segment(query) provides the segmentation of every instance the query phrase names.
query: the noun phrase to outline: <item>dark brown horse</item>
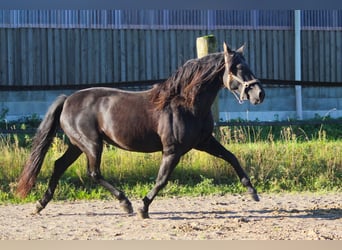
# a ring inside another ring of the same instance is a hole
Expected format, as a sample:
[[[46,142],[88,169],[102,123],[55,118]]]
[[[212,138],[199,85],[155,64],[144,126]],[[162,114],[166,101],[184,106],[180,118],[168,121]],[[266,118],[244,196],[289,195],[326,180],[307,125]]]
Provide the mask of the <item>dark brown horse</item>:
[[[224,86],[234,93],[239,100],[248,100],[253,104],[261,103],[265,95],[262,87],[249,68],[245,61],[243,54],[243,47],[234,52],[224,44],[224,52],[211,54],[200,59],[189,60],[162,84],[156,85],[151,90],[136,92],[132,92],[100,87],[81,90],[69,96],[61,96],[50,106],[44,119],[40,125],[33,141],[32,151],[19,180],[17,193],[24,198],[35,184],[36,178],[40,170],[46,153],[55,135],[57,127],[61,127],[70,140],[70,144],[63,156],[56,160],[53,173],[50,179],[48,189],[43,197],[37,204],[36,213],[40,212],[52,198],[59,179],[66,170],[83,152],[87,156],[88,167],[88,173],[91,178],[111,192],[120,202],[125,211],[129,213],[134,212],[131,203],[124,193],[107,182],[101,175],[100,166],[101,157],[104,141],[125,150],[144,152],[151,152],[162,151],[162,160],[154,188],[144,197],[142,207],[138,209],[138,214],[143,218],[149,218],[148,210],[150,205],[157,194],[167,183],[170,176],[182,156],[193,148],[223,159],[232,165],[244,186],[246,186],[255,201],[259,200],[257,193],[235,156],[224,148],[212,135],[214,123],[211,110],[211,106],[220,89]]]

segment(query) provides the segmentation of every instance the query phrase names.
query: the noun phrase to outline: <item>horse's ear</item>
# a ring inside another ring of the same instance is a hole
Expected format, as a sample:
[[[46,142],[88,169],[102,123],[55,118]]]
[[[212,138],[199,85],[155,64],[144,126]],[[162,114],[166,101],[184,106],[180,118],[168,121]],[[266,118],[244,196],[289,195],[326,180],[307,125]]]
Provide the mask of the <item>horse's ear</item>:
[[[245,53],[243,52],[246,44],[243,44],[240,48],[235,51],[243,55]]]
[[[228,54],[232,53],[232,50],[228,47],[230,46],[227,46],[226,42],[223,42],[223,46],[224,52]]]
[[[227,45],[225,41],[223,44],[224,54],[225,66],[228,71],[229,69],[229,55],[232,51],[231,50]]]

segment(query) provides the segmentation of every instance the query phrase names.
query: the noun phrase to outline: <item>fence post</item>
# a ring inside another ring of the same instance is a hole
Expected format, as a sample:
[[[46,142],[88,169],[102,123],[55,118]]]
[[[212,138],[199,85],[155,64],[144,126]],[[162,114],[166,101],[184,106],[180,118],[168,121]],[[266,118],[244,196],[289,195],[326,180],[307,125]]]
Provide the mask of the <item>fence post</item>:
[[[301,81],[301,52],[301,11],[299,10],[295,10],[295,38],[294,36],[295,44],[295,80],[297,81]],[[296,85],[295,87],[296,105],[296,109],[297,117],[299,120],[303,120],[302,99],[302,89],[301,85]]]
[[[217,52],[217,46],[216,39],[214,35],[209,35],[205,36],[199,37],[196,39],[197,57],[199,58],[203,57],[211,53],[213,53]],[[218,96],[217,96],[212,106],[212,111],[215,124],[219,121],[219,104],[218,100],[219,100]]]

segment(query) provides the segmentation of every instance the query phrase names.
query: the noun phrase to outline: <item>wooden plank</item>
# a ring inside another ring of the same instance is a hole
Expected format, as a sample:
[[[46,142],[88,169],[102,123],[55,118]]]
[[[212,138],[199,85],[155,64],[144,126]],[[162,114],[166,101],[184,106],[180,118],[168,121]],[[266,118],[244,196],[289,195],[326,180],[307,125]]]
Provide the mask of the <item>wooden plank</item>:
[[[324,65],[324,69],[325,73],[323,77],[323,81],[330,81],[332,80],[332,76],[330,70],[330,68],[332,64],[333,55],[330,55],[330,47],[335,47],[334,42],[334,38],[332,37],[333,33],[334,32],[331,32],[323,31],[323,40],[324,52],[323,50],[324,56],[320,59],[324,62],[322,62]]]
[[[21,37],[21,59],[19,63],[22,65],[23,65],[21,69],[22,81],[20,85],[28,85],[28,66],[27,68],[28,62],[28,52],[27,54],[28,48],[27,50],[28,42],[28,33],[29,29],[22,29],[21,31],[23,35]]]
[[[61,85],[63,81],[62,78],[62,66],[61,68],[62,62],[62,56],[61,49],[62,51],[61,42],[62,42],[61,38],[61,34],[60,29],[55,29],[54,32],[54,49],[55,55],[54,59],[55,63],[55,80],[54,84],[57,85]]]
[[[82,33],[82,76],[83,80],[84,78],[84,83],[87,84],[91,81],[91,74],[89,64],[90,64],[91,56],[89,48],[91,46],[90,41],[90,34],[88,34],[92,31],[89,29],[84,29]]]
[[[125,31],[126,33],[125,49],[126,57],[126,81],[132,81],[134,80],[133,75],[133,71],[134,67],[133,62],[133,34],[132,30],[127,30]]]
[[[54,57],[54,30],[52,29],[47,29],[47,57],[46,61],[48,66],[47,67],[47,84],[49,85],[53,85],[55,81],[54,76],[55,76],[54,71],[54,64],[55,66]]]
[[[88,59],[89,57],[88,66],[88,80],[87,85],[88,83],[91,87],[92,86],[97,82],[96,75],[96,71],[98,70],[97,65],[97,49],[98,43],[97,45],[98,40],[97,39],[97,34],[93,31],[95,31],[95,29],[91,29],[88,33]]]
[[[223,47],[222,46],[224,40],[227,44],[227,45],[231,47],[232,46],[231,42],[232,44],[231,37],[231,32],[233,31],[229,30],[221,30],[223,31],[219,33],[222,33],[223,39],[223,41],[221,43],[221,51],[223,51]]]
[[[253,30],[248,32],[248,36],[246,46],[246,50],[248,51],[248,55],[246,58],[247,61],[252,71],[256,75],[257,79],[259,77],[256,73],[255,71],[256,69],[256,55],[255,38],[255,31]]]
[[[229,43],[228,41],[228,47],[229,45],[232,49],[236,49],[237,45],[237,34],[236,36],[237,30],[230,30],[230,34],[228,39]]]
[[[32,74],[32,85],[40,85],[41,79],[41,54],[40,45],[41,47],[40,40],[40,29],[32,29],[32,49],[33,47],[32,56],[32,64],[33,69]]]
[[[202,36],[198,30],[192,30],[189,35],[189,41],[188,45],[190,54],[189,53],[190,58],[195,58],[197,57],[196,46],[196,39],[201,36]],[[213,35],[212,33],[208,31],[206,34],[207,35]],[[216,41],[215,43],[215,48],[216,46]]]
[[[261,72],[262,78],[266,78],[266,80],[269,76],[268,75],[268,68],[269,66],[267,60],[267,40],[266,31],[262,30],[261,31],[260,37],[261,51],[260,55],[261,63]]]
[[[164,74],[166,76],[162,78],[167,78],[172,74],[171,67],[171,57],[173,57],[172,53],[171,55],[170,37],[170,32],[163,32],[164,50],[164,52],[165,56],[163,57],[164,61]]]
[[[278,33],[277,41],[276,41],[278,45],[278,56],[277,60],[278,68],[278,72],[279,72],[277,80],[278,79],[285,79],[286,74],[284,66],[284,62],[286,57],[285,55],[284,48],[285,39],[284,38],[284,31],[280,30]]]
[[[7,67],[6,63],[7,57],[7,52],[6,43],[0,42],[0,67],[1,71],[0,78],[0,84],[3,85],[8,85],[7,74]],[[6,41],[7,40],[7,36],[6,29],[0,29],[0,37],[4,40]]]
[[[134,61],[135,73],[135,77],[138,81],[142,81],[146,80],[146,38],[144,34],[144,30],[136,30],[136,34],[134,39]]]
[[[243,32],[245,31],[242,30],[236,30],[236,44],[234,48],[235,49],[237,49],[241,47],[246,41],[244,38]]]
[[[76,31],[69,29],[67,31],[67,46],[66,50],[67,52],[67,56],[70,60],[69,62],[68,60],[67,75],[67,83],[70,84],[75,84],[79,81],[76,80],[76,75],[79,75],[79,30]]]
[[[93,65],[92,70],[93,76],[93,80],[91,83],[91,84],[95,84],[100,82],[100,48],[101,44],[100,39],[101,39],[100,34],[101,29],[94,29],[93,32],[92,40],[93,58],[93,62],[92,60]]]
[[[73,84],[80,84],[82,83],[81,74],[81,60],[82,62],[81,55],[81,31],[80,29],[76,29],[75,28],[74,33],[70,32],[69,39],[69,48],[68,50],[71,56],[72,54],[74,58],[74,61],[73,59],[74,64],[72,67],[74,71],[73,77],[71,81],[75,83]],[[72,43],[74,46],[74,50],[72,50]],[[74,41],[71,40],[74,39]]]
[[[33,33],[33,29],[28,29],[28,46],[26,47],[27,51],[27,53],[26,55],[28,56],[27,61],[27,84],[29,85],[33,85],[34,83],[33,76],[34,78],[34,48]]]
[[[145,64],[145,70],[146,68],[145,76],[147,80],[151,80],[152,78],[152,51],[151,47],[152,43],[151,38],[151,30],[146,30],[145,37],[146,35],[145,42],[145,60],[144,58]]]
[[[176,49],[177,47],[177,66],[178,66],[177,68],[184,64],[186,59],[185,60],[184,52],[184,48],[185,47],[181,46],[184,42],[184,32],[186,31],[180,30],[175,31],[177,32]]]
[[[108,51],[107,40],[107,30],[102,29],[100,30],[99,31],[99,70],[98,68],[99,74],[99,81],[100,83],[104,83],[107,82],[108,76],[107,78],[107,73],[109,70],[107,62],[107,55]]]
[[[237,49],[241,47],[246,41],[244,39],[243,32],[245,31],[241,30],[236,30],[236,44],[234,48]]]
[[[113,81],[115,82],[119,82],[121,78],[121,68],[120,55],[121,51],[120,46],[120,32],[122,32],[118,30],[114,30],[112,34],[112,38],[113,42],[112,41],[113,51],[112,57],[113,65]]]
[[[313,65],[314,67],[313,58],[313,50],[314,46],[313,45],[313,41],[312,32],[302,31],[302,58],[302,80],[312,81],[313,79],[313,70],[314,72]]]
[[[162,30],[158,30],[156,33],[156,37],[157,41],[156,40],[157,47],[155,47],[155,48],[157,55],[158,64],[157,75],[157,79],[161,79],[166,78],[168,77],[165,75],[165,68],[164,57],[166,56],[164,51],[165,51],[164,45],[163,32]]]
[[[7,64],[5,68],[7,68],[7,85],[13,85],[14,83],[14,73],[15,69],[14,68],[15,62],[14,50],[14,46],[16,42],[15,39],[13,29],[8,29],[6,30],[7,36],[7,43],[4,44],[7,44]]]
[[[120,77],[120,81],[124,82],[125,81],[127,80],[127,59],[126,42],[127,44],[126,37],[126,30],[120,30],[120,40],[119,38],[120,44],[120,58],[119,62],[121,66]]]
[[[266,58],[267,66],[265,62],[265,67],[267,71],[267,77],[265,78],[268,78],[275,73],[274,70],[274,59],[273,54],[274,50],[273,49],[275,45],[273,43],[272,37],[273,31],[271,30],[267,31],[266,32]]]
[[[176,48],[177,35],[175,30],[170,30],[169,34],[170,34],[170,54],[170,73],[172,73],[168,75],[170,75],[178,68],[177,59],[177,46]]]
[[[294,68],[295,59],[294,56],[294,32],[289,30],[284,33],[285,41],[287,41],[285,44],[284,54],[285,56],[284,64],[285,68],[286,75],[284,76],[287,77],[283,80],[293,80],[295,79]]]
[[[319,35],[318,31],[314,31],[312,32],[313,36],[313,51],[312,55],[313,65],[313,70],[312,75],[313,73],[313,79],[317,80],[318,78],[319,80],[319,59],[320,61],[319,54]]]
[[[158,52],[157,48],[158,44],[156,30],[151,30],[151,45],[150,43],[151,49],[151,70],[152,76],[151,78],[152,80],[159,79],[158,69],[159,70]]]
[[[255,63],[254,72],[259,78],[263,78],[262,71],[261,72],[262,67],[261,62],[261,48],[260,43],[261,45],[260,31],[258,30],[256,30],[254,34],[255,46]]]
[[[330,56],[325,56],[329,61],[326,63],[329,64],[327,71],[328,72],[329,72],[330,81],[333,82],[337,81],[336,80],[336,71],[338,70],[334,70],[334,66],[336,65],[336,56],[335,52],[336,46],[336,33],[335,31],[331,31],[331,32],[326,31],[326,47],[328,51],[329,55]]]
[[[140,72],[139,71],[140,66],[139,64],[140,58],[143,59],[140,55],[139,50],[140,52],[139,46],[140,48],[140,42],[138,34],[138,30],[134,29],[136,30],[132,30],[132,39],[131,43],[132,45],[130,53],[131,53],[132,63],[132,71],[131,73],[133,82],[134,81],[138,81],[140,80],[139,75]]]
[[[101,67],[105,68],[105,76],[103,82],[112,82],[114,81],[113,76],[113,67],[114,69],[112,57],[113,57],[113,30],[105,30],[106,37],[105,38],[105,49],[106,50],[102,51],[102,57],[104,57],[104,65],[101,65]],[[103,50],[103,49],[104,48],[100,49]]]
[[[308,53],[309,47],[309,45],[307,37],[307,32],[303,31],[301,31],[301,53],[302,67],[301,65],[302,74],[301,72],[302,79],[308,79],[308,73],[309,75],[308,68],[309,68],[308,57],[309,51]]]
[[[246,58],[248,65],[249,63],[250,54],[249,45],[249,35],[247,30],[242,30],[241,39],[241,43],[239,47],[242,47],[240,46],[245,45],[244,54]]]
[[[61,29],[60,32],[60,43],[61,41],[60,52],[61,56],[60,59],[61,67],[60,65],[61,71],[61,83],[62,85],[66,85],[68,84],[68,80],[67,76],[70,57],[70,56],[67,52],[67,29]]]
[[[334,52],[336,56],[336,64],[334,65],[334,69],[336,73],[336,81],[338,82],[342,82],[342,70],[337,68],[338,66],[339,68],[342,64],[342,32],[336,32],[336,44],[335,42],[336,47]]]
[[[41,77],[39,85],[47,85],[48,83],[48,68],[49,66],[47,62],[48,52],[47,46],[48,41],[47,36],[47,29],[41,29],[39,38],[40,40],[40,56],[41,54],[40,63]]]
[[[218,51],[222,51],[223,49],[222,50],[222,46],[224,39],[222,35],[221,36],[222,32],[221,30],[214,30],[210,33],[216,37]],[[204,35],[200,29],[198,35],[198,36],[202,36],[205,35],[205,33]]]
[[[307,33],[308,47],[308,55],[306,60],[308,64],[308,78],[306,78],[310,81],[314,81],[314,77],[315,65],[316,64],[314,60],[315,50],[314,37],[313,32],[309,32]]]
[[[94,75],[94,65],[93,63],[95,59],[94,56],[94,49],[93,34],[93,30],[87,30],[87,60],[88,58],[87,67],[87,84],[90,84],[95,82]]]
[[[319,31],[319,70],[320,72],[318,81],[324,81],[325,76],[326,72],[325,64],[324,55],[325,48],[324,43],[324,33],[323,31]]]
[[[19,39],[18,43],[20,47],[20,56],[18,62],[16,62],[16,64],[20,64],[21,66],[17,73],[21,75],[20,76],[21,80],[19,85],[26,85],[27,83],[26,84],[27,79],[25,73],[26,69],[26,65],[25,63],[26,57],[25,53],[26,51],[24,46],[28,43],[25,41],[27,37],[24,30],[20,28]],[[1,62],[1,58],[4,58],[1,55],[0,60]],[[0,32],[4,30],[2,29],[0,29]]]
[[[279,43],[278,41],[279,37],[279,33],[277,30],[273,30],[275,31],[272,31],[272,52],[273,76],[274,79],[279,79],[279,53],[278,55],[279,49]]]
[[[197,36],[195,35],[195,31],[191,30],[189,31],[191,32],[187,32],[186,35],[186,39],[184,40],[185,54],[186,61],[190,59],[196,58],[197,57],[196,52],[196,40]]]
[[[125,56],[126,60],[125,67],[126,72],[125,75],[125,81],[131,81],[133,80],[132,75],[133,70],[132,64],[133,60],[132,55],[132,37],[131,30],[125,30]]]
[[[79,78],[81,83],[86,84],[84,83],[88,83],[88,59],[89,61],[88,54],[88,30],[84,29],[81,29],[80,36],[80,48],[81,46],[80,56],[81,60],[80,61],[80,70],[81,68],[80,76]]]
[[[20,29],[16,29],[15,28],[14,33],[16,37],[15,48],[15,68],[14,72],[15,76],[14,77],[14,81],[13,85],[15,86],[22,85],[23,83],[23,81],[21,73],[22,64],[17,62],[20,62],[21,58],[21,33]],[[1,79],[0,81],[1,83]]]

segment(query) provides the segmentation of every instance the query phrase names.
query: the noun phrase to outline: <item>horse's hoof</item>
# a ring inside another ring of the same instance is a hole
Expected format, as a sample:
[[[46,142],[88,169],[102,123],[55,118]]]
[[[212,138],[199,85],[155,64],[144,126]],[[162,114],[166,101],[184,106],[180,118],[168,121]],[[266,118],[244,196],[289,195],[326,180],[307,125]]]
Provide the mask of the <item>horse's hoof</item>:
[[[259,202],[260,200],[260,199],[257,193],[251,193],[251,195],[254,201],[255,201]]]
[[[30,215],[34,216],[38,215],[42,215],[40,213],[40,210],[39,212],[36,208],[36,210],[30,213]]]
[[[126,213],[131,214],[133,214],[133,208],[131,202],[127,200],[124,200],[120,202],[120,205]]]
[[[38,201],[36,204],[36,208],[34,212],[31,213],[31,215],[40,215],[40,213],[45,207]]]
[[[139,211],[137,212],[138,216],[142,219],[146,219],[150,218],[148,212],[149,211],[145,211],[141,208],[137,210]]]

